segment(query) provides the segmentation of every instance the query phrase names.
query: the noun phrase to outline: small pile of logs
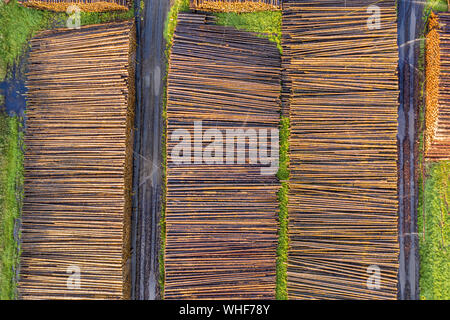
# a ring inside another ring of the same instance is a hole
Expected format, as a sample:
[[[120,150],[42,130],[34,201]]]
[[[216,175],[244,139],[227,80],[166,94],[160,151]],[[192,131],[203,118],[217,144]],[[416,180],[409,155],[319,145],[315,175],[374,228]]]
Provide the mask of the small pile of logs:
[[[66,12],[69,7],[74,6],[78,7],[82,12],[98,12],[117,11],[121,11],[128,10],[130,4],[129,0],[18,0],[24,6],[36,9],[53,11],[56,12]]]
[[[449,79],[450,75],[450,13],[443,13],[436,15],[432,13],[429,19],[428,26],[428,32],[426,38],[426,96],[425,119],[425,156],[427,160],[437,161],[442,160],[450,160],[450,106],[448,90],[450,83]]]
[[[246,12],[271,11],[275,11],[280,9],[281,0],[190,0],[190,8],[194,10],[206,11],[219,12],[234,12],[241,13]]]
[[[58,30],[42,32],[31,40],[31,50],[26,83],[28,100],[25,141],[26,147],[24,163],[24,199],[21,229],[21,250],[20,277],[18,286],[20,297],[24,299],[117,299],[129,297],[129,269],[127,262],[130,253],[129,242],[132,164],[131,160],[133,107],[134,103],[133,75],[134,28],[131,22],[117,23],[84,27],[78,30]]]
[[[291,120],[290,155],[289,234],[290,245],[288,255],[288,295],[290,299],[395,299],[397,294],[397,279],[399,247],[398,243],[397,154],[397,124],[398,90],[397,67],[398,63],[396,10],[393,1],[377,1],[378,8],[368,8],[372,1],[347,1],[347,5],[333,1],[297,1],[284,1],[282,26],[283,64],[287,85],[284,92],[288,106],[286,111]],[[379,25],[376,19],[379,8]]]
[[[185,130],[191,137],[191,144],[209,145],[210,141],[204,141],[195,136],[194,122],[201,121],[203,134],[208,130],[214,129],[223,134],[224,140],[227,129],[257,130],[279,128],[280,56],[275,44],[255,34],[213,24],[206,14],[179,14],[169,63],[167,115],[167,157],[166,206],[165,288],[164,295],[166,299],[228,299],[235,298],[250,299],[275,298],[277,236],[277,193],[279,185],[275,174],[260,174],[264,164],[252,164],[246,159],[245,163],[208,163],[204,161],[179,164],[174,161],[172,153],[177,141],[171,141],[175,131]],[[249,142],[245,148],[245,154],[249,152]]]

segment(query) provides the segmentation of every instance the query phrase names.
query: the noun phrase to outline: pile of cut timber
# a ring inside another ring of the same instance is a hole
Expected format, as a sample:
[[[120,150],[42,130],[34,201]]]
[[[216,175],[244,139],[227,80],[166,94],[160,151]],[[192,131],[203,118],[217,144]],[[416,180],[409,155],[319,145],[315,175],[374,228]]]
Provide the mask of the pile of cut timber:
[[[428,160],[450,160],[450,105],[448,88],[450,87],[450,13],[442,13],[437,16],[432,14],[429,20],[427,37],[426,38],[426,84],[425,139],[425,155]]]
[[[348,1],[340,3],[326,0],[306,1],[295,0],[283,2],[283,52],[286,57],[283,61],[288,90],[284,92],[289,102],[287,110],[291,120],[290,153],[289,235],[290,245],[288,256],[288,296],[292,299],[395,299],[397,294],[398,255],[397,140],[398,81],[397,76],[398,53],[397,48],[397,17],[394,1],[379,1],[372,7],[373,1]],[[377,282],[377,270],[381,276]],[[377,25],[377,11],[380,19]]]
[[[269,10],[274,11],[280,9],[281,0],[190,0],[190,8],[194,10],[206,11],[219,12],[236,12],[238,13],[249,12],[265,11]]]
[[[232,153],[233,163],[225,163],[226,151],[221,154],[214,152],[206,158],[206,147],[211,148],[211,137],[206,138],[207,132],[220,147],[220,137],[224,143],[227,130],[254,130],[259,133],[267,128],[269,141],[272,129],[277,129],[279,121],[280,65],[280,56],[275,44],[254,34],[212,24],[209,16],[198,14],[180,14],[174,37],[173,47],[170,57],[168,83],[167,125],[166,230],[165,267],[165,299],[275,298],[275,288],[277,236],[277,193],[279,186],[274,172],[261,174],[266,164],[250,163],[247,156],[244,163],[237,163],[235,157],[236,153]],[[184,163],[176,163],[173,152],[176,146],[180,147],[176,134],[182,134],[186,139],[182,141],[192,151]],[[200,162],[194,149],[196,145],[205,148]],[[245,144],[245,154],[255,145],[253,141]],[[202,130],[195,133],[194,122],[201,122]]]
[[[78,30],[60,30],[43,32],[32,39],[27,78],[28,98],[25,163],[25,187],[21,231],[22,235],[19,289],[20,297],[26,299],[112,299],[129,298],[128,272],[130,207],[132,127],[133,87],[134,81],[132,55],[134,48],[134,28],[131,22],[118,23],[85,27]],[[81,282],[77,282],[79,270]]]
[[[69,7],[75,6],[79,8],[82,12],[103,12],[112,11],[129,10],[129,0],[18,0],[24,6],[36,9],[46,10],[58,12],[66,12]]]

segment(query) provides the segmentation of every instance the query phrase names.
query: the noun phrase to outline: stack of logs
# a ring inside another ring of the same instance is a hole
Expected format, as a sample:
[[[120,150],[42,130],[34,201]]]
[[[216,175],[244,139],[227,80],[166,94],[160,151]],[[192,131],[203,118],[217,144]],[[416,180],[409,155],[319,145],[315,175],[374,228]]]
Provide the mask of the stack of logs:
[[[132,22],[118,23],[85,27],[78,30],[59,30],[43,32],[32,39],[27,78],[28,98],[25,163],[25,187],[21,231],[22,235],[19,292],[22,299],[110,299],[129,298],[129,286],[127,261],[129,254],[129,243],[131,168],[133,85],[133,67],[134,35]]]
[[[280,56],[275,44],[254,34],[212,24],[208,16],[200,14],[179,14],[169,66],[167,114],[168,141],[166,195],[166,210],[165,299],[219,299],[242,298],[275,298],[275,290],[277,235],[277,191],[279,186],[274,172],[264,172],[265,163],[250,163],[248,156],[243,163],[237,163],[235,151],[232,155],[233,163],[226,162],[226,130],[254,130],[258,133],[267,129],[269,142],[271,137],[271,129],[277,129],[279,120],[280,66]],[[185,163],[178,163],[174,157],[175,149],[181,147],[180,140],[187,155]],[[220,150],[223,145],[223,154],[213,152],[206,157],[206,150],[213,140]],[[199,160],[195,145],[203,146],[203,158]],[[255,147],[255,141],[245,144],[245,155],[249,153],[250,147]],[[201,122],[202,129],[198,125],[195,133],[194,122]],[[276,147],[272,152],[279,153]]]
[[[425,134],[425,155],[428,160],[438,161],[441,160],[450,160],[450,106],[448,90],[450,73],[450,13],[442,13],[437,16],[431,13],[428,26],[428,32],[426,38],[426,98],[425,125],[426,129]]]
[[[397,151],[396,138],[397,130],[398,89],[397,68],[398,63],[396,9],[393,1],[378,1],[375,7],[368,7],[373,1],[346,1],[346,5],[327,0],[305,1],[288,1],[283,4],[283,65],[288,86],[284,93],[289,103],[287,110],[291,120],[290,155],[289,233],[290,245],[288,256],[288,296],[293,299],[396,299],[399,245],[398,246]]]
[[[75,6],[84,12],[103,12],[112,11],[129,10],[129,0],[18,0],[24,6],[36,9],[46,10],[58,12],[66,12],[71,6]]]
[[[280,6],[281,0],[190,0],[190,8],[194,10],[206,11],[219,12],[236,12],[241,13],[246,12],[271,11],[279,10]]]

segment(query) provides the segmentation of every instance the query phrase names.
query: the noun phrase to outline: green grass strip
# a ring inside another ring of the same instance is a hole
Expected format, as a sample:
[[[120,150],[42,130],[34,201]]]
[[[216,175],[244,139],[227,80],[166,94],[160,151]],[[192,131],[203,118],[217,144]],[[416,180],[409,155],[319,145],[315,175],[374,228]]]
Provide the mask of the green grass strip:
[[[282,184],[278,193],[279,209],[279,227],[277,252],[276,279],[276,299],[281,300],[288,300],[287,287],[287,261],[289,240],[288,235],[288,204],[289,182],[289,145],[290,125],[290,121],[288,117],[282,117],[280,123],[280,159],[279,170],[277,175]]]
[[[448,204],[450,197],[450,161],[443,161],[426,165],[425,194],[424,193],[425,203],[420,201],[418,213],[418,221],[419,233],[425,231],[424,236],[420,236],[420,293],[421,299],[432,300],[450,300],[450,218],[448,208]],[[423,218],[423,206],[425,206],[425,215]]]
[[[164,36],[167,43],[167,54],[170,54],[170,50],[172,46],[173,37],[177,23],[178,12],[182,12],[189,11],[189,0],[175,0],[175,1],[170,10],[169,11],[167,19],[166,17],[165,25]]]
[[[22,136],[20,129],[21,124],[17,117],[8,117],[5,113],[0,113],[0,262],[0,300],[16,299],[16,272],[19,262],[19,256],[18,245],[14,236],[15,220],[20,217],[22,197],[23,173],[23,155],[21,150]]]
[[[33,31],[42,28],[43,20],[44,15],[49,15],[40,11],[28,9],[18,5],[17,0],[12,0],[8,5],[3,2],[0,2],[0,81],[5,77],[8,65],[13,64],[24,48]]]

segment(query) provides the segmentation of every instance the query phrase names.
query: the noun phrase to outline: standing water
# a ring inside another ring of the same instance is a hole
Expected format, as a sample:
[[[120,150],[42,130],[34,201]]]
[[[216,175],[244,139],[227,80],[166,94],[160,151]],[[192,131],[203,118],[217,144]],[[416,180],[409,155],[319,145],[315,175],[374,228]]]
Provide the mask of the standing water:
[[[4,104],[0,106],[0,111],[5,111],[8,115],[12,116],[16,115],[23,118],[25,114],[26,106],[26,88],[25,84],[26,72],[26,62],[28,57],[28,53],[26,53],[20,57],[17,62],[12,65],[5,80],[0,83],[0,93],[4,98]]]

